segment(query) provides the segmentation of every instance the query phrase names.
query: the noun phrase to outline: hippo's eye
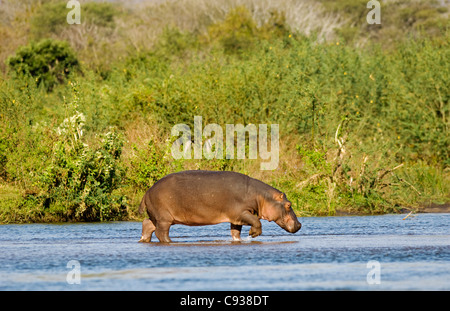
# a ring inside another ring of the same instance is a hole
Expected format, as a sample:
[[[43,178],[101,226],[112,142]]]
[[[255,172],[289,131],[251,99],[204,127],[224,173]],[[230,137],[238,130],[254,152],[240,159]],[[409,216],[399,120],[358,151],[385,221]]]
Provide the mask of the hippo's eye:
[[[287,209],[291,208],[291,203],[287,203],[286,206]]]

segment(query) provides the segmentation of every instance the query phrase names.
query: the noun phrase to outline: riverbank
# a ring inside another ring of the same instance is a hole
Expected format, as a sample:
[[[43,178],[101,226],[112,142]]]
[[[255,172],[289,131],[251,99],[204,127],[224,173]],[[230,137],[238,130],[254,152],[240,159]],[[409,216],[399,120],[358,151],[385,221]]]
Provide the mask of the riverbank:
[[[21,191],[17,188],[10,185],[0,183],[0,224],[14,224],[37,223],[53,223],[76,222],[86,222],[84,221],[78,221],[68,218],[63,213],[47,208],[41,206],[37,204],[31,205],[29,201],[25,198],[30,195],[25,191]],[[411,212],[414,214],[419,213],[450,213],[450,203],[442,204],[430,203],[432,204],[422,204],[417,207],[408,207],[393,209],[389,212],[383,213],[370,213],[363,210],[353,209],[341,209],[337,208],[334,214],[324,216],[321,210],[314,214],[309,211],[303,211],[293,206],[298,217],[335,216],[362,216],[388,214],[407,214]],[[114,219],[108,219],[108,221],[141,221],[147,216],[141,215],[137,212],[138,205],[135,204],[126,209],[120,216]]]
[[[450,203],[442,204],[435,204],[431,203],[433,204],[425,205],[419,208],[417,212],[420,213],[450,213]]]
[[[397,213],[394,214],[401,214],[410,213],[414,214],[427,213],[450,213],[450,203],[441,204],[437,204],[431,203],[433,204],[423,204],[420,206],[416,208],[403,208],[399,209]],[[336,212],[335,216],[366,216],[369,214],[366,214],[358,212],[354,212],[337,209]]]

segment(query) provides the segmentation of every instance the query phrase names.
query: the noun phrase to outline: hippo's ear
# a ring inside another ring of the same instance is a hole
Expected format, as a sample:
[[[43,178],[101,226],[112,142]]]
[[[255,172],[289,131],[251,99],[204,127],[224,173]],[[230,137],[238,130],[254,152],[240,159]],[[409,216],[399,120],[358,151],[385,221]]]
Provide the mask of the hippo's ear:
[[[278,193],[274,194],[274,199],[277,201],[283,201],[283,198],[284,194],[282,193]]]

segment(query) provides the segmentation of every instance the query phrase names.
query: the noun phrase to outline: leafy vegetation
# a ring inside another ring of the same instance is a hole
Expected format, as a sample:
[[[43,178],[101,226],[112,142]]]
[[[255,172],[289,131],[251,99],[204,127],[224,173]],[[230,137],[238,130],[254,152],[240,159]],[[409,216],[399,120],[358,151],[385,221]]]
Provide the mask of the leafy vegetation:
[[[80,65],[73,51],[67,43],[49,39],[45,39],[37,43],[32,43],[17,50],[16,55],[9,57],[6,62],[13,71],[20,75],[29,75],[34,78],[38,84],[43,84],[48,90],[52,89],[55,84],[64,82],[66,76]]]
[[[133,9],[120,4],[88,2],[82,4],[82,25],[65,24],[65,2],[51,1],[30,4],[23,0],[21,10],[12,1],[9,6],[28,26],[23,43],[2,60],[6,65],[0,81],[0,222],[65,221],[99,221],[137,218],[137,205],[145,191],[158,179],[169,173],[186,169],[235,170],[262,180],[285,192],[299,215],[334,215],[339,211],[370,214],[396,212],[403,208],[416,209],[425,204],[450,202],[449,98],[449,34],[445,20],[446,8],[427,1],[389,2],[382,10],[382,27],[365,23],[366,1],[307,1],[316,23],[312,31],[301,31],[302,16],[296,16],[292,1],[282,1],[267,14],[262,14],[252,1],[190,3],[186,1],[144,4]],[[174,160],[170,152],[173,141],[169,131],[175,124],[184,123],[193,128],[194,116],[202,116],[203,125],[215,123],[225,128],[225,124],[280,124],[280,163],[275,171],[260,171],[260,159]],[[0,41],[14,24],[12,15],[0,27]],[[182,21],[173,14],[191,3],[193,12],[187,9]],[[158,23],[145,17],[142,12],[159,15]],[[329,31],[330,20],[336,21],[334,33]],[[28,6],[33,8],[28,16],[22,9]]]

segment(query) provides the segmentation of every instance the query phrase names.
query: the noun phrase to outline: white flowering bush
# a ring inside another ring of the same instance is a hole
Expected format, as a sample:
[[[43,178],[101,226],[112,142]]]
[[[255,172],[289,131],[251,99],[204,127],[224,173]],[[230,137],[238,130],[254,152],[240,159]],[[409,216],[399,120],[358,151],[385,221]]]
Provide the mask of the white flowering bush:
[[[83,129],[85,118],[83,114],[77,111],[74,115],[64,120],[56,130],[59,139],[54,145],[51,164],[47,168],[41,178],[41,182],[45,185],[46,193],[43,197],[44,207],[48,208],[52,214],[56,214],[61,218],[69,220],[86,221],[100,221],[120,219],[126,212],[126,198],[113,193],[119,186],[124,175],[124,170],[120,163],[123,144],[123,137],[113,129],[107,133],[100,135],[100,146],[93,147],[84,142]]]

